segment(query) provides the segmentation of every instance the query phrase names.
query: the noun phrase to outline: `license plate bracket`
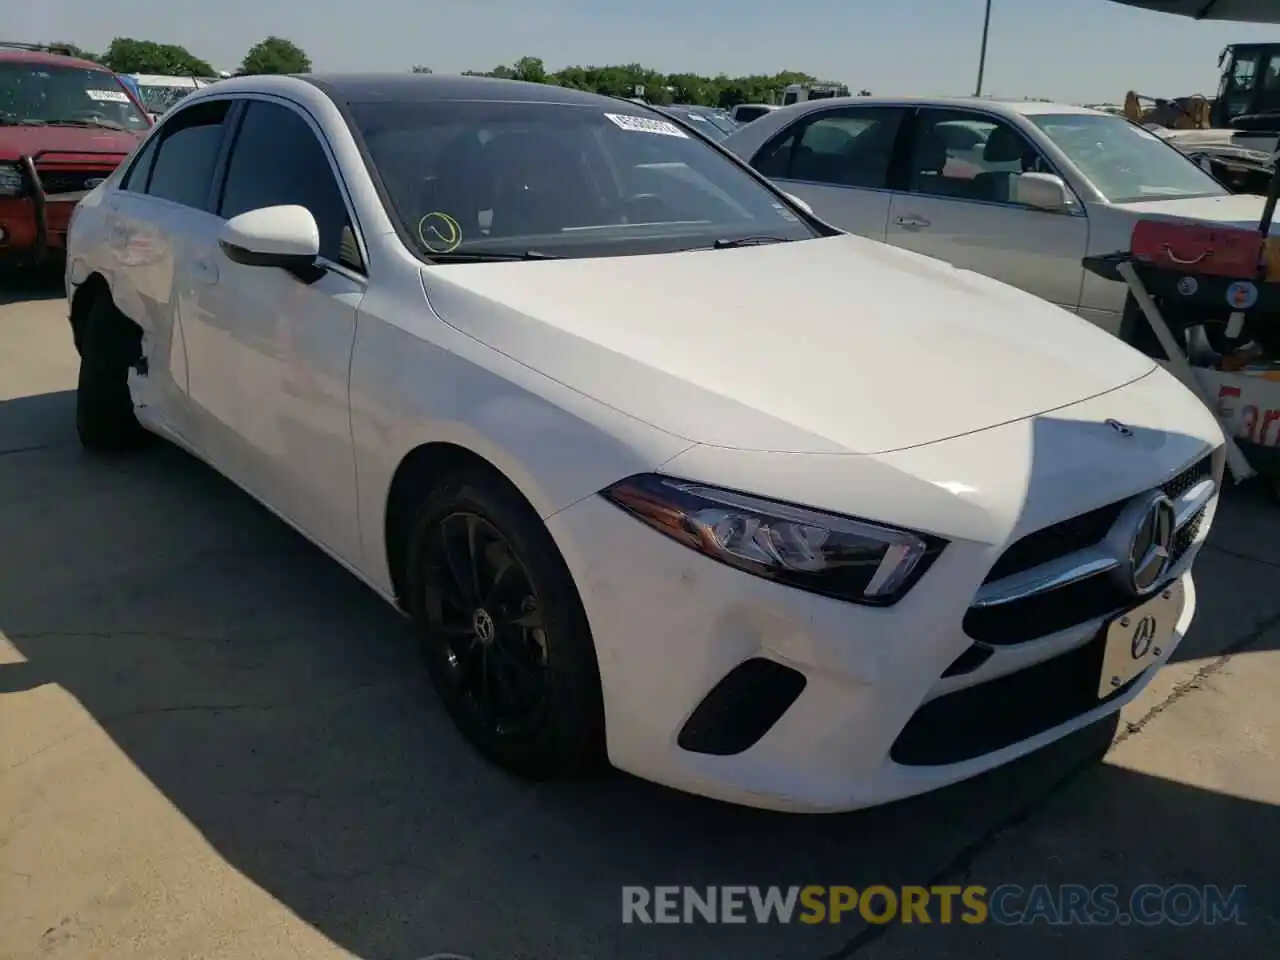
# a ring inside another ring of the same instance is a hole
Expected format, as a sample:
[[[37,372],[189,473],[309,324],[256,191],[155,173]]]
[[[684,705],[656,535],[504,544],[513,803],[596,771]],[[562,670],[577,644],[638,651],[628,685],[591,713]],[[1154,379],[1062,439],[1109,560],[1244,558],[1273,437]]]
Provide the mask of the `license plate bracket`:
[[[1163,588],[1142,604],[1113,619],[1106,627],[1104,652],[1098,688],[1098,699],[1104,699],[1123,687],[1158,660],[1167,650],[1174,637],[1174,632],[1185,602],[1185,592],[1180,579]]]

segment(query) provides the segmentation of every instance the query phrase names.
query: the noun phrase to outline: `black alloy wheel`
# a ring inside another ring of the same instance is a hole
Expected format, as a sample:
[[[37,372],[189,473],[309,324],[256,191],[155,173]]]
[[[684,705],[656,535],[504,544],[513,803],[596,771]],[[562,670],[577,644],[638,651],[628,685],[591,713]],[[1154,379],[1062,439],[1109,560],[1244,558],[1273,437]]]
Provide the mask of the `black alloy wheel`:
[[[535,587],[509,542],[488,520],[473,513],[455,512],[440,519],[433,542],[425,543],[425,628],[462,705],[476,723],[498,738],[528,736],[543,722],[548,693],[546,628]]]
[[[445,480],[422,500],[410,531],[406,586],[407,607],[418,628],[425,665],[433,685],[455,725],[481,753],[510,772],[532,779],[583,775],[606,770],[603,703],[595,646],[575,583],[551,535],[533,508],[503,479],[484,469],[465,469]]]

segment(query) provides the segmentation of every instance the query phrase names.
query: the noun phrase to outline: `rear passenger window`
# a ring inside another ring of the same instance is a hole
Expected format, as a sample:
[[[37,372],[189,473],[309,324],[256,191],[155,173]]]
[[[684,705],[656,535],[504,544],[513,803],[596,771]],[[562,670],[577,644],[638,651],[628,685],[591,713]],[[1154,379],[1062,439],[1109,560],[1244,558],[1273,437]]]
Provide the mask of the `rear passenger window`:
[[[835,185],[868,188],[887,187],[889,171],[904,110],[894,107],[866,107],[824,112],[801,119],[794,128],[763,149],[753,165],[765,176]]]
[[[146,192],[150,195],[198,209],[207,209],[209,193],[223,138],[223,125],[230,108],[230,101],[211,101],[190,106],[166,122],[161,131],[162,140],[156,154]]]
[[[230,218],[251,210],[275,205],[302,205],[313,214],[319,229],[321,255],[332,262],[361,269],[344,199],[324,148],[310,125],[295,110],[276,104],[254,100],[249,103],[233,146],[219,209],[221,216]]]

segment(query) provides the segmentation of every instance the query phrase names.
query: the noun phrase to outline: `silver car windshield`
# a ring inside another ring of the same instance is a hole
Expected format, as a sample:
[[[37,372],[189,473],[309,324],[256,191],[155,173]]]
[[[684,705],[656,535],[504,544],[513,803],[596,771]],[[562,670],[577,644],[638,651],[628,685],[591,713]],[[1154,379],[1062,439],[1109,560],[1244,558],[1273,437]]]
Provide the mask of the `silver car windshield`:
[[[1063,152],[1110,202],[1119,203],[1148,200],[1226,195],[1228,191],[1177,149],[1150,132],[1120,117],[1083,114],[1045,114],[1026,117],[1036,126]]]

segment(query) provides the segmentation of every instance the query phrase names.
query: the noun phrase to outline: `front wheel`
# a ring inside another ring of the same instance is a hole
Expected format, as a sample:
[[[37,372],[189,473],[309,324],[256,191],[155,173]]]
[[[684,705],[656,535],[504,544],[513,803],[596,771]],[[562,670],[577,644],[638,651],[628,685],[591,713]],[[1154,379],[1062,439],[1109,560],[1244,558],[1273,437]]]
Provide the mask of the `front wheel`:
[[[544,525],[529,505],[504,483],[482,471],[465,471],[442,483],[421,505],[413,523],[409,567],[410,612],[418,628],[425,663],[433,685],[457,728],[487,757],[512,773],[534,779],[587,774],[604,768],[604,724],[599,675],[594,646],[579,596],[565,563]]]

